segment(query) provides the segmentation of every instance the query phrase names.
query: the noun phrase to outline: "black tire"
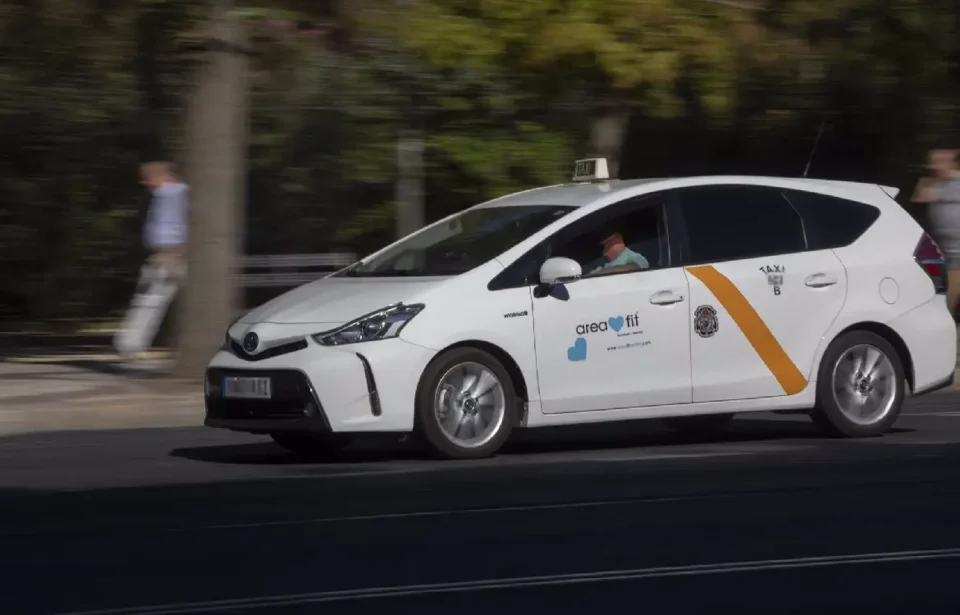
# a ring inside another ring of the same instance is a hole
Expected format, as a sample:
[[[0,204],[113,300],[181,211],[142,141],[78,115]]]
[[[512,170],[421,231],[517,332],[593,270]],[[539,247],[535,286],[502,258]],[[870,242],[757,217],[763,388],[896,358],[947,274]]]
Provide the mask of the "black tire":
[[[496,358],[487,352],[471,347],[459,347],[443,353],[434,359],[425,369],[420,381],[417,393],[415,409],[416,414],[415,418],[417,434],[430,453],[437,457],[447,459],[474,459],[492,456],[500,449],[510,436],[519,416],[519,401],[516,396],[513,382],[508,372]],[[468,447],[459,445],[446,436],[434,411],[434,396],[441,379],[452,368],[463,363],[473,363],[480,364],[494,374],[499,381],[504,393],[504,416],[496,433],[487,441],[480,446]]]
[[[902,359],[894,347],[882,337],[869,331],[851,331],[840,336],[831,343],[824,355],[818,370],[817,393],[816,407],[811,411],[811,416],[817,426],[829,436],[852,438],[880,436],[887,432],[899,417],[906,391],[906,379]],[[882,417],[874,423],[866,424],[857,423],[846,415],[841,408],[834,391],[834,371],[842,357],[850,350],[861,345],[871,346],[880,351],[890,362],[894,374],[891,379],[896,387],[890,408]]]
[[[713,436],[722,433],[729,425],[734,417],[734,413],[716,414],[669,417],[660,420],[668,428],[682,434],[696,436]]]
[[[315,459],[333,459],[349,444],[349,438],[333,434],[290,433],[286,432],[275,432],[270,434],[271,438],[279,445],[285,449],[299,456]]]

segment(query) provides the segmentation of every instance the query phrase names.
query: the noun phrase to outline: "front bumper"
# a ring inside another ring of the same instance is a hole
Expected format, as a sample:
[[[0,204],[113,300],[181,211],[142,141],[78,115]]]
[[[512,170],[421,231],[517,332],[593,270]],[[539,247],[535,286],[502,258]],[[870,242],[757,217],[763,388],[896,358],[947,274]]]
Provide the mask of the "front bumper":
[[[398,339],[391,339],[332,348],[321,346],[312,341],[286,353],[255,361],[234,350],[220,350],[210,362],[205,375],[206,425],[251,433],[292,432],[410,432],[413,426],[415,396],[420,376],[436,352]],[[244,400],[223,398],[222,380],[229,376],[270,378],[272,393],[270,400]]]
[[[206,371],[205,392],[206,416],[204,425],[257,433],[268,433],[276,431],[291,431],[330,432],[330,424],[309,379],[302,371],[294,369],[243,369],[212,367]],[[272,384],[272,396],[270,400],[225,399],[222,394],[222,383],[227,376],[269,377]]]

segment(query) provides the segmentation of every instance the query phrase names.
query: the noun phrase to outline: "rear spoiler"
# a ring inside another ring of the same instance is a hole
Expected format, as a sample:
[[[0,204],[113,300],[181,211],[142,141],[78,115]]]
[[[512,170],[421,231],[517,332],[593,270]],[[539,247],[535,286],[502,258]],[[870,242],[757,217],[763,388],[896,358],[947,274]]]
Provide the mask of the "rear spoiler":
[[[900,192],[900,189],[894,187],[879,185],[880,189],[890,197],[891,199],[896,200],[896,198]]]

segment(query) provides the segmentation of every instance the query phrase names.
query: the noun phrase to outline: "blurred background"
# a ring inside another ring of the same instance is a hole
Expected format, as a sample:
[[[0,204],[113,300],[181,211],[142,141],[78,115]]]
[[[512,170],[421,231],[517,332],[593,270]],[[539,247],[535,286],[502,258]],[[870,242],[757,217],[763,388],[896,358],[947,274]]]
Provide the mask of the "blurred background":
[[[960,122],[960,6],[948,0],[279,0],[2,0],[0,14],[0,331],[8,351],[26,336],[90,336],[90,345],[109,344],[109,331],[127,309],[144,256],[141,231],[150,195],[138,182],[139,164],[154,159],[175,160],[192,190],[191,278],[157,343],[166,347],[190,340],[179,374],[198,374],[236,313],[440,217],[504,193],[569,180],[575,158],[604,155],[619,178],[712,174],[801,175],[810,161],[809,176],[897,185],[905,207],[931,147],[957,147]],[[288,267],[276,255],[313,255]]]

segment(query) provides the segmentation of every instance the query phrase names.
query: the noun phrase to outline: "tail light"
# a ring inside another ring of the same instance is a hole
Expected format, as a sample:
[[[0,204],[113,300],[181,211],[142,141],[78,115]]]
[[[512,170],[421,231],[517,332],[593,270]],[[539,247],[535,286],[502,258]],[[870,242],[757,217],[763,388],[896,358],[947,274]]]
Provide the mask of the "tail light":
[[[937,244],[930,235],[925,233],[916,247],[914,254],[915,261],[927,274],[933,282],[936,293],[945,295],[948,285],[948,271],[945,257]]]

